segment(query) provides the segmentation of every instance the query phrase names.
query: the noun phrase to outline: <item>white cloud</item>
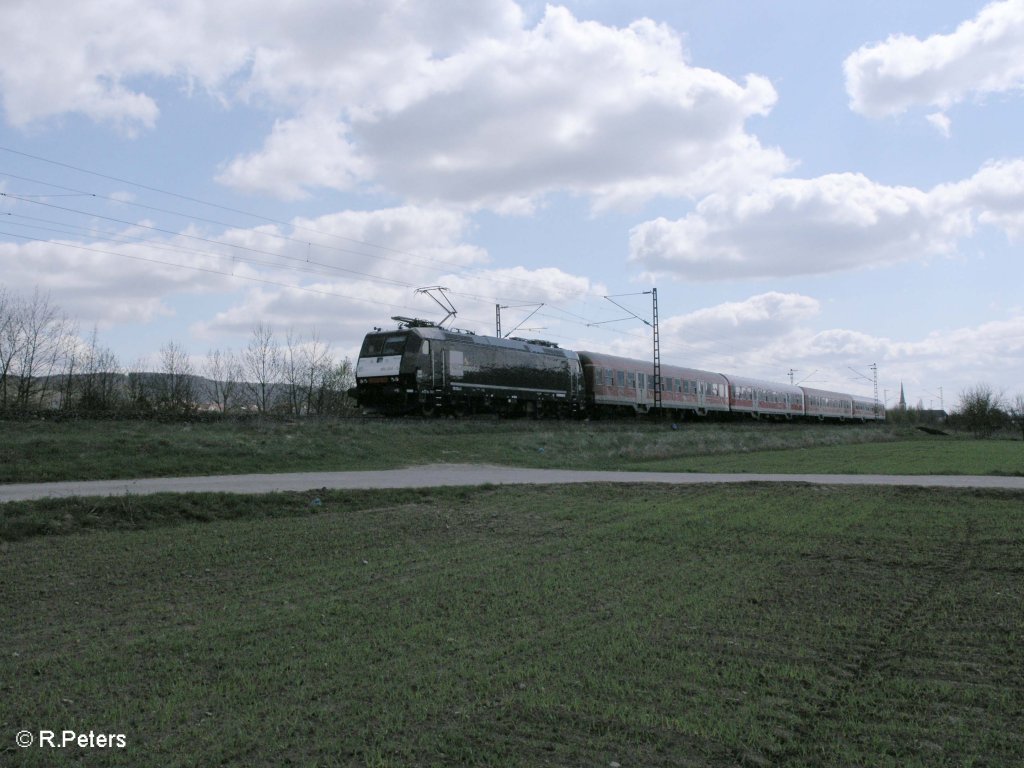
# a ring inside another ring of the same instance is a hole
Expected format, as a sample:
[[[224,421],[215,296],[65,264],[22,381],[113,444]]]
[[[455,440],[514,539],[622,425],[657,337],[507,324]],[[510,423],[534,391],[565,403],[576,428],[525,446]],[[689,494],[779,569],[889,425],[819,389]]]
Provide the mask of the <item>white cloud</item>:
[[[749,116],[766,114],[774,104],[776,92],[765,79],[750,75],[743,86],[715,72],[687,65],[679,39],[666,27],[643,19],[622,30],[576,19],[565,9],[550,7],[537,26],[499,39],[482,40],[443,60],[431,62],[431,89],[396,107],[369,111],[369,117],[353,119],[352,130],[362,148],[373,158],[381,181],[389,188],[418,199],[438,198],[500,208],[559,189],[593,196],[598,206],[638,202],[656,195],[694,195],[716,186],[734,185],[780,172],[789,165],[780,151],[764,149],[743,127]]]
[[[365,158],[360,157],[346,136],[344,125],[322,115],[310,115],[302,118],[276,121],[272,131],[259,151],[248,155],[237,157],[225,166],[217,177],[217,181],[253,192],[262,192],[281,199],[294,200],[308,197],[308,188],[315,187],[342,190],[350,189],[369,175],[369,164]],[[315,158],[316,162],[296,162],[296,158]]]
[[[59,295],[61,308],[86,324],[97,323],[104,327],[117,323],[144,324],[175,314],[170,301],[175,294],[210,294],[230,286],[232,267],[229,256],[225,259],[212,250],[197,253],[195,243],[183,238],[154,238],[145,243],[65,238],[46,242],[5,243],[0,246],[5,265],[4,285],[26,293],[36,288]],[[254,271],[242,263],[232,269],[241,278],[253,276]]]
[[[512,0],[448,0],[327,3],[315,0],[284,4],[267,0],[225,0],[215,3],[170,0],[160,3],[141,3],[136,0],[100,0],[71,4],[57,0],[10,0],[4,4],[4,61],[0,69],[0,91],[7,120],[18,127],[68,112],[80,112],[99,122],[116,122],[134,129],[152,127],[160,112],[154,98],[144,91],[158,79],[171,79],[190,91],[198,87],[225,98],[269,99],[275,103],[301,106],[314,93],[342,102],[364,100],[388,82],[397,82],[400,91],[431,51],[445,53],[469,41],[519,27],[522,12]]]
[[[301,256],[303,243],[311,242],[315,259],[351,269],[370,270],[377,275],[390,280],[399,279],[417,286],[436,283],[441,275],[482,265],[488,260],[484,249],[464,242],[470,224],[464,213],[440,206],[401,206],[395,208],[366,211],[344,211],[311,219],[299,218],[295,220],[293,233]]]
[[[970,209],[976,214],[978,223],[997,227],[1005,232],[1012,241],[1024,237],[1024,158],[989,163],[967,180],[939,186],[933,193],[935,197],[943,199],[946,206],[958,205]]]
[[[667,26],[642,19],[622,28],[577,20],[568,10],[550,5],[536,25],[526,28],[521,7],[512,1],[429,0],[328,3],[306,0],[283,5],[265,0],[230,0],[212,5],[182,1],[154,5],[118,0],[71,4],[48,0],[18,0],[5,11],[5,60],[0,70],[0,93],[7,122],[21,127],[73,111],[131,132],[153,128],[159,116],[157,85],[170,83],[215,94],[228,106],[241,99],[278,117],[261,147],[225,160],[219,180],[238,188],[296,199],[318,188],[349,189],[361,184],[378,185],[411,201],[439,200],[508,212],[528,212],[547,192],[563,191],[592,197],[597,207],[636,204],[654,196],[701,195],[713,188],[741,185],[781,173],[791,165],[781,150],[763,147],[744,125],[749,118],[769,113],[777,94],[766,78],[750,74],[741,83],[688,62],[679,36]]]
[[[631,259],[652,273],[692,279],[711,280],[825,274],[955,254],[960,240],[972,234],[979,225],[995,226],[1012,238],[1024,236],[1024,158],[988,164],[964,181],[936,186],[932,190],[882,185],[857,174],[833,174],[810,179],[776,179],[759,188],[738,195],[716,194],[702,200],[693,212],[678,220],[661,218],[633,227],[630,240]]]
[[[862,47],[850,55],[843,63],[851,109],[870,117],[898,115],[915,106],[937,107],[945,110],[969,97],[1020,90],[1024,85],[1024,0],[1004,0],[986,5],[974,19],[963,22],[952,34],[931,36],[923,40],[913,36],[893,35],[884,42]]]
[[[439,279],[445,287],[468,298],[479,298],[487,302],[488,308],[493,309],[493,305],[500,302],[563,303],[589,298],[599,297],[607,293],[607,287],[584,276],[574,275],[553,267],[533,269],[518,266],[513,268],[487,269],[461,275],[446,275]]]
[[[811,297],[790,293],[770,292],[751,297],[741,302],[729,302],[695,311],[687,315],[668,318],[662,325],[670,344],[684,350],[702,349],[709,350],[721,345],[724,339],[743,338],[748,343],[774,338],[789,332],[800,322],[816,316],[820,310],[820,303]]]
[[[55,0],[13,0],[4,4],[4,62],[0,69],[0,92],[6,121],[20,127],[68,112],[79,112],[98,122],[111,123],[128,133],[153,127],[160,112],[155,99],[138,85],[146,77],[169,78],[213,88],[246,63],[247,51],[237,35],[229,30],[230,17],[215,10],[222,4],[177,3],[149,4],[143,7],[133,0],[98,0],[94,2],[69,4]]]
[[[631,233],[631,258],[654,273],[668,273],[692,279],[715,279],[828,273],[950,252],[965,223],[935,205],[926,193],[913,188],[881,186],[858,174],[833,174],[811,179],[777,179],[754,191],[735,196],[713,195],[700,202],[694,212],[679,220],[658,219],[636,226]]]
[[[951,122],[948,116],[941,112],[938,112],[927,115],[926,119],[941,134],[946,138],[949,138],[951,134]]]

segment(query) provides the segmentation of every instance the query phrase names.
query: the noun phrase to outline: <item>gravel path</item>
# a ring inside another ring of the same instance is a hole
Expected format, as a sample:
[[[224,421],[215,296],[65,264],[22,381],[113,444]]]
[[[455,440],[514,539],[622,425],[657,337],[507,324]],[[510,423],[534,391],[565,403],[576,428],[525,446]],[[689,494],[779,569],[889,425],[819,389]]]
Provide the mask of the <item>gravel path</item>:
[[[0,502],[78,496],[115,496],[129,494],[212,492],[252,494],[320,489],[354,489],[471,486],[489,484],[644,483],[682,484],[763,482],[774,483],[806,483],[836,485],[887,485],[958,488],[992,488],[1024,490],[1024,477],[939,475],[933,476],[879,475],[794,475],[592,471],[515,468],[495,466],[446,464],[379,471],[330,472],[162,478],[0,485]]]

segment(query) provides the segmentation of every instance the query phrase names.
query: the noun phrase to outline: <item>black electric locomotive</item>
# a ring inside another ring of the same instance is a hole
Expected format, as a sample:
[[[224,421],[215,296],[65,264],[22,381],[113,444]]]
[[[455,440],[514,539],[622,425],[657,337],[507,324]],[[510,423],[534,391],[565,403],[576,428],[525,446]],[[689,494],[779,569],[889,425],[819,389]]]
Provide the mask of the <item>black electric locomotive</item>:
[[[356,388],[352,393],[363,410],[388,414],[419,413],[430,415],[448,412],[458,414],[487,411],[507,414],[546,415],[571,415],[579,411],[585,401],[579,356],[552,343],[535,340],[495,338],[445,329],[429,321],[396,317],[400,327],[396,330],[370,333],[365,337],[356,366]]]

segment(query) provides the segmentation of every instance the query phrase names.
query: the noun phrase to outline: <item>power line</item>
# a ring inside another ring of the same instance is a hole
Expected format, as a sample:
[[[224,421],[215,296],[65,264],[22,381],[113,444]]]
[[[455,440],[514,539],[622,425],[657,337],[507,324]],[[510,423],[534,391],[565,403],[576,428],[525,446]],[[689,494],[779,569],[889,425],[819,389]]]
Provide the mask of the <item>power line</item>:
[[[6,147],[0,146],[1,151],[86,174],[209,207],[245,216],[269,223],[291,228],[296,231],[309,232],[404,256],[410,256],[427,262],[461,270],[466,269],[464,264],[426,257],[407,251],[312,228],[204,200],[99,172]],[[132,202],[119,200],[94,193],[77,190],[48,182],[3,173],[9,176],[113,202],[140,207],[228,227],[238,227],[236,225]],[[535,282],[509,277],[508,281],[533,286]],[[356,251],[338,250],[374,258],[385,258]],[[305,241],[280,235],[284,239],[305,243]],[[332,246],[317,244],[330,250]]]
[[[286,222],[162,190],[62,163],[1,147],[5,151],[112,180],[229,211],[236,212],[295,230],[299,230],[339,239],[417,259],[425,263],[417,264],[376,254],[328,245],[321,242],[315,243],[316,247],[329,251],[364,257],[422,269],[435,268],[439,265],[455,268],[459,272],[470,275],[481,269],[467,269],[465,264],[426,257],[417,254]],[[193,214],[121,199],[25,176],[0,171],[0,175],[69,192],[71,196],[80,196],[138,208],[233,229],[245,229],[237,224],[198,216]],[[275,232],[259,232],[260,236],[294,243],[309,247],[314,243]],[[123,220],[50,204],[52,207],[83,215],[95,216],[134,227],[146,226]],[[514,283],[531,287],[537,287],[534,281],[511,277],[491,278],[492,283],[510,285]],[[32,196],[7,193],[10,197],[30,203],[47,204],[36,200]],[[159,228],[152,228],[163,233],[178,236],[190,236],[185,234]],[[212,240],[228,247],[245,248],[233,244]],[[272,254],[281,258],[295,258],[277,254]],[[567,292],[561,292],[562,296],[568,298]],[[319,264],[328,268],[334,265]]]
[[[386,278],[334,265],[325,264],[269,251],[194,235],[174,231],[97,214],[93,214],[49,203],[27,199],[21,196],[0,192],[0,197],[7,197],[47,207],[88,216],[126,225],[134,229],[144,229],[175,237],[185,238],[233,249],[270,256],[307,265],[313,265],[327,269],[353,274],[373,280],[399,285],[405,287],[412,287],[411,283]],[[299,269],[298,267],[263,262],[251,261],[262,265],[284,269],[288,268]],[[51,220],[36,219],[49,223],[58,223]],[[34,218],[16,214],[12,215],[29,219]],[[144,243],[152,245],[152,241],[139,240]]]
[[[30,198],[39,197],[85,197],[154,212],[166,214],[193,221],[197,221],[231,229],[246,229],[237,224],[174,210],[127,200],[78,189],[41,180],[0,171],[0,175],[26,182],[39,184],[71,193],[66,195],[44,195],[35,196],[22,194],[10,196],[29,202],[37,202]],[[424,268],[431,263],[462,267],[459,263],[433,259],[402,251],[394,251],[424,261],[427,265],[417,265],[379,255],[375,256],[361,251],[316,243],[317,247],[330,251],[384,260],[403,265]],[[314,245],[306,240],[274,232],[261,232],[260,236],[308,246]],[[348,238],[338,235],[287,223],[268,220],[273,223],[297,229],[301,229],[328,237]],[[361,243],[369,247],[385,249],[387,247],[366,243]]]
[[[279,287],[354,301],[395,309],[414,309],[406,305],[398,305],[299,285],[295,285],[257,277],[236,274],[199,266],[176,263],[153,258],[67,243],[54,243],[53,241],[30,237],[0,230],[0,234],[29,241],[52,245],[59,248],[71,248],[88,252],[112,256],[204,273],[265,284]]]

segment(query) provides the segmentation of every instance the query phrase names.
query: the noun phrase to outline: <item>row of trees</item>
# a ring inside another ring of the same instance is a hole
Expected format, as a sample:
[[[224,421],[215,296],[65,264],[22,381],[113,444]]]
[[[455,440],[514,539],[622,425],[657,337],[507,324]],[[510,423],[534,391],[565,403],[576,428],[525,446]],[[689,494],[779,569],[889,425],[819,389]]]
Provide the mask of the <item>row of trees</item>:
[[[197,372],[182,347],[172,342],[165,344],[159,351],[160,363],[156,375],[136,380],[133,398],[136,403],[150,403],[158,409],[185,412],[199,407],[224,413],[247,411],[293,415],[339,415],[351,411],[355,403],[345,394],[354,384],[354,369],[349,358],[335,359],[329,347],[315,334],[307,338],[292,331],[287,332],[282,343],[269,325],[261,323],[253,327],[248,345],[240,351],[211,349]]]
[[[961,392],[958,408],[951,418],[953,424],[971,432],[977,437],[988,437],[999,430],[1008,428],[1019,429],[1024,440],[1024,394],[1018,394],[1012,398],[1008,398],[988,384],[983,383],[968,388]]]
[[[212,349],[202,361],[194,361],[180,344],[172,341],[160,347],[156,362],[140,361],[130,368],[122,365],[113,351],[101,344],[95,328],[87,341],[81,338],[76,324],[38,291],[28,298],[0,288],[0,412],[58,411],[96,413],[193,413],[197,411],[278,413],[296,416],[342,414],[352,410],[353,402],[344,394],[354,383],[354,371],[350,359],[336,359],[315,333],[308,338],[289,330],[282,339],[266,323],[254,326],[247,346],[239,352],[228,349]]]

